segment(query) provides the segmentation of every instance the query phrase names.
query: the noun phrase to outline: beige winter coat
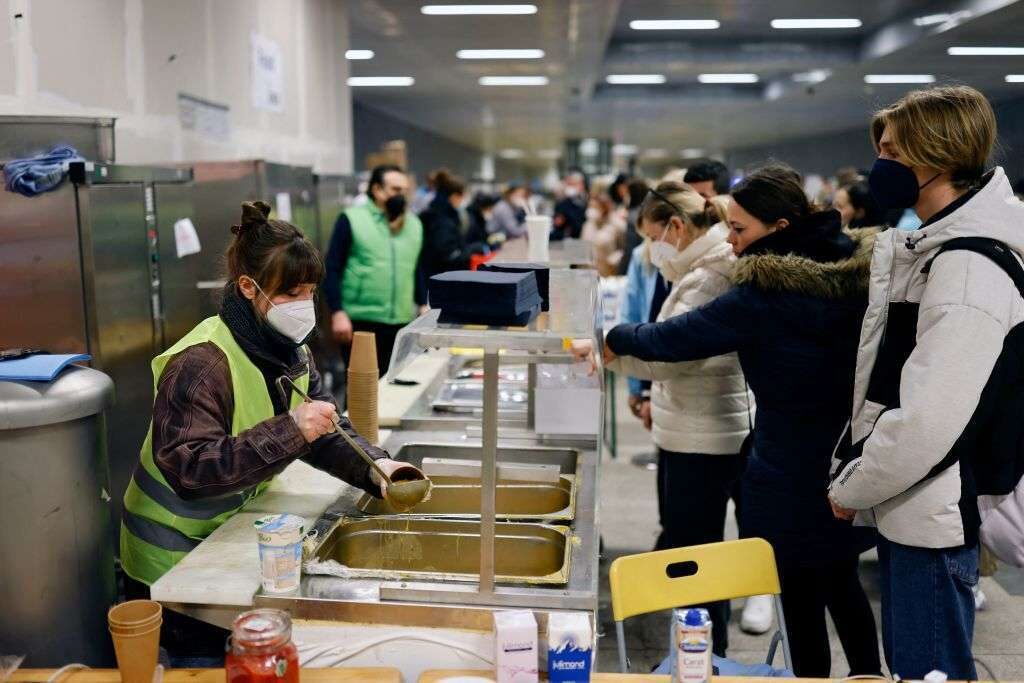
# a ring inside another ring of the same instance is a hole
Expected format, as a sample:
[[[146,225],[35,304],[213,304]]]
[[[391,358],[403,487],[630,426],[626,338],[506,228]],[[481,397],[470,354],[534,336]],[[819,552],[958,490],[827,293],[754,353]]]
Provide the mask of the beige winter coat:
[[[608,367],[613,371],[642,379],[654,380],[652,395],[653,440],[658,447],[673,452],[709,454],[737,454],[754,418],[754,399],[747,389],[737,355],[732,353],[702,360],[676,363],[645,362],[634,357],[620,357]],[[730,245],[726,243],[727,228],[720,222],[677,255],[661,272],[677,279],[658,316],[658,321],[684,314],[709,302],[728,291],[732,286],[730,279],[735,261]]]

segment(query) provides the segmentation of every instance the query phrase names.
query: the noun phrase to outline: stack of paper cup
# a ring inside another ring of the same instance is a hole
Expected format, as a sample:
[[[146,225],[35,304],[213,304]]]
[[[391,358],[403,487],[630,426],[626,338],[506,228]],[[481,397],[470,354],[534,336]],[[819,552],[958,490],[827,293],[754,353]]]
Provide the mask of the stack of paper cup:
[[[551,217],[540,215],[528,215],[526,219],[528,243],[528,257],[529,261],[546,262],[550,260],[549,251],[549,243],[551,227]]]
[[[116,605],[108,611],[108,624],[114,645],[118,667],[123,683],[151,683],[157,664],[162,616],[162,606],[157,602],[149,600],[134,600]]]
[[[374,333],[356,332],[353,339],[347,375],[347,401],[349,417],[356,432],[375,445],[378,440],[378,363]]]

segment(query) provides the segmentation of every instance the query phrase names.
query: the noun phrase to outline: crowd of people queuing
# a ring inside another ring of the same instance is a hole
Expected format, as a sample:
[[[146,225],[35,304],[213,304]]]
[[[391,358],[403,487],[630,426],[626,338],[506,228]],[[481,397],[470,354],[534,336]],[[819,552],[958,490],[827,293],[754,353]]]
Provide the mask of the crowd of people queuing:
[[[860,553],[877,546],[880,570],[882,647],[890,674],[917,680],[936,668],[957,679],[976,679],[972,645],[979,572],[979,497],[989,486],[992,465],[978,458],[979,449],[1012,450],[1019,472],[1019,423],[979,438],[993,423],[1007,355],[1015,353],[1012,330],[1024,320],[1024,299],[1010,275],[1024,253],[1024,206],[1001,168],[989,166],[996,139],[995,114],[984,95],[959,85],[913,92],[874,115],[870,132],[878,157],[870,169],[840,171],[838,187],[810,190],[794,169],[776,162],[742,175],[720,203],[695,178],[665,179],[648,191],[638,209],[635,227],[646,241],[632,253],[623,323],[608,332],[602,350],[605,368],[630,375],[630,406],[650,430],[658,450],[659,548],[721,540],[728,498],[736,499],[740,536],[766,538],[775,550],[795,674],[806,677],[829,677],[831,664],[825,612],[831,615],[853,676],[881,674],[874,616],[858,575]],[[726,608],[711,606],[716,632],[725,634]],[[592,351],[582,342],[576,350],[582,358]]]
[[[831,615],[853,676],[882,674],[875,617],[858,575],[860,554],[877,546],[881,576],[881,642],[889,673],[916,680],[937,668],[956,680],[977,678],[971,651],[979,569],[978,509],[974,467],[961,438],[978,419],[979,403],[1011,329],[1024,319],[1024,302],[1012,280],[986,255],[947,244],[955,238],[984,236],[1024,254],[1024,207],[1001,168],[989,166],[997,135],[990,102],[973,88],[958,85],[913,92],[873,116],[870,135],[878,156],[871,169],[841,168],[832,179],[811,189],[797,170],[775,162],[732,178],[723,163],[706,159],[654,182],[622,174],[602,185],[574,168],[565,175],[554,205],[551,238],[590,241],[599,275],[627,277],[620,325],[609,332],[601,351],[606,369],[629,376],[629,408],[651,433],[658,456],[657,493],[661,528],[656,550],[723,540],[728,500],[734,500],[740,536],[766,538],[775,550],[795,674],[805,677],[830,677],[831,657],[825,614]],[[405,209],[409,178],[398,167],[380,167],[370,177],[366,203],[339,216],[327,260],[326,293],[336,340],[347,344],[354,329],[376,331],[384,368],[396,330],[414,318],[429,274],[462,268],[523,234],[531,200],[528,186],[513,182],[500,194],[468,194],[465,181],[442,169],[432,174],[415,213]],[[773,620],[769,596],[748,599],[741,622],[745,631],[767,633]],[[729,604],[710,605],[716,654],[726,654]],[[581,358],[594,350],[579,345]]]

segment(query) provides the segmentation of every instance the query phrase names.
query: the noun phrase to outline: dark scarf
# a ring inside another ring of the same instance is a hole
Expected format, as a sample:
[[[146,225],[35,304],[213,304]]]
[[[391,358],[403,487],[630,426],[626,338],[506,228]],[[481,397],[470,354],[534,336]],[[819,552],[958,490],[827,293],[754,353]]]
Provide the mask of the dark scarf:
[[[793,255],[804,257],[820,263],[831,263],[849,258],[855,252],[855,243],[842,230],[840,213],[834,209],[811,214],[801,219],[795,220],[787,227],[770,234],[751,244],[743,253],[744,257],[764,254]]]
[[[277,331],[258,315],[252,303],[238,292],[237,284],[229,283],[225,289],[220,312],[220,316],[227,325],[241,348],[266,375],[269,371],[278,375],[303,361],[297,344]]]

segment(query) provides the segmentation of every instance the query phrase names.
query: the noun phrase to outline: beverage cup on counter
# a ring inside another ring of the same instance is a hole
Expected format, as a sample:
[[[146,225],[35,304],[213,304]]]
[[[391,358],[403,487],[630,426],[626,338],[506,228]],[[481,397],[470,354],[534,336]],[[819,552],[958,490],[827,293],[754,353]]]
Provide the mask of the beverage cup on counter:
[[[265,515],[254,522],[257,534],[263,591],[269,593],[286,593],[298,589],[301,577],[302,543],[305,533],[305,520],[299,516],[288,514]]]
[[[144,627],[149,627],[158,621],[162,620],[162,607],[160,603],[152,600],[132,600],[111,607],[108,613],[108,624],[111,629],[117,629],[123,632],[132,632]]]
[[[378,363],[374,333],[357,332],[354,334],[347,376],[347,402],[350,421],[357,432],[372,443],[376,443],[379,435],[378,426]]]
[[[549,243],[551,227],[551,220],[550,216],[534,215],[528,215],[526,220],[528,243],[528,259],[531,261],[546,262],[550,260],[549,249]]]
[[[374,333],[366,332],[354,332],[348,366],[349,372],[362,373],[378,373],[378,363]]]
[[[114,646],[119,672],[124,683],[151,683],[157,663],[162,617],[162,607],[158,602],[146,600],[136,600],[113,606],[108,613],[108,624]]]

